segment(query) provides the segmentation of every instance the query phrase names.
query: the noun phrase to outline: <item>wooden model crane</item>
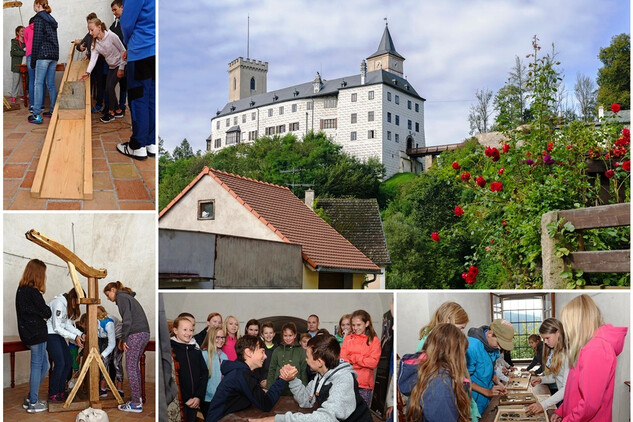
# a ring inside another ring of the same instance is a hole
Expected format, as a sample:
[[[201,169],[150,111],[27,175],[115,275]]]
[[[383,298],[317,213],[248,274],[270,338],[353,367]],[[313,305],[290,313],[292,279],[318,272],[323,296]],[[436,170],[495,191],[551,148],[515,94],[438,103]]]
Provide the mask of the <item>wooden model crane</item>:
[[[84,405],[71,408],[71,404],[87,373],[89,374],[89,406],[97,408],[101,407],[99,399],[99,372],[100,370],[119,404],[124,403],[109,375],[107,370],[101,358],[98,344],[97,323],[97,307],[100,303],[98,281],[107,276],[107,270],[93,268],[84,263],[79,257],[62,245],[31,228],[26,234],[26,238],[61,258],[67,264],[72,282],[80,303],[87,306],[87,327],[86,340],[84,348],[84,362],[77,381],[63,406],[67,410],[83,409]],[[85,297],[84,292],[78,280],[77,272],[87,278],[88,284],[88,297]]]

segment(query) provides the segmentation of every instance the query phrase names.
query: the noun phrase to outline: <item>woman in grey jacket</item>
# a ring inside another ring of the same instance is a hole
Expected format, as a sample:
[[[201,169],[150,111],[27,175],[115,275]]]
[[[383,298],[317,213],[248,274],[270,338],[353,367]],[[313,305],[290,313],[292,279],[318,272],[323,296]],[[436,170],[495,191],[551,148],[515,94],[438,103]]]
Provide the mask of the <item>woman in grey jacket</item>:
[[[140,358],[148,342],[150,337],[148,320],[143,309],[140,304],[135,298],[136,293],[129,288],[124,286],[120,281],[107,283],[103,291],[110,301],[116,302],[122,319],[122,323],[121,342],[120,346],[126,352],[126,369],[128,376],[132,396],[130,402],[118,406],[119,410],[138,413],[142,412]]]

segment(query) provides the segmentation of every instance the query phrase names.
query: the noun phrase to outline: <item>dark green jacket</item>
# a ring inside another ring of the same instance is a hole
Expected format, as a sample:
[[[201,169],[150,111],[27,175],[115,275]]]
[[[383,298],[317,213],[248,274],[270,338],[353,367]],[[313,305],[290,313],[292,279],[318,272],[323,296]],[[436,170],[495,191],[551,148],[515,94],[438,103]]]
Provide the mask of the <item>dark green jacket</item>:
[[[280,344],[274,351],[270,359],[270,363],[267,382],[267,386],[272,386],[275,381],[280,375],[280,370],[284,365],[289,364],[297,368],[298,372],[297,378],[300,379],[303,385],[307,385],[308,381],[307,376],[307,367],[305,350],[298,344],[297,343],[290,345]],[[283,391],[282,395],[292,395],[288,386],[286,386]]]
[[[25,55],[26,49],[26,45],[23,41],[21,44],[17,38],[13,38],[11,41],[11,48],[10,52],[11,60],[11,71],[14,73],[19,73],[19,65],[22,64],[23,58]]]

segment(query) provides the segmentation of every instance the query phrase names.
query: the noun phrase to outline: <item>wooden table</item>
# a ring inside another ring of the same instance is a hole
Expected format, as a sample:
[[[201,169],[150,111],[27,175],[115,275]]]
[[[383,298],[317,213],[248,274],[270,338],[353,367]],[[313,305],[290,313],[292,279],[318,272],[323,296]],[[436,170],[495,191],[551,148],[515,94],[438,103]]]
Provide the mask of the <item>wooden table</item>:
[[[500,396],[496,396],[491,398],[491,399],[479,422],[494,422],[499,406]],[[546,385],[538,384],[533,387],[529,387],[527,391],[535,395],[549,395],[549,389]],[[555,410],[551,409],[546,411],[550,418],[554,411]],[[515,389],[513,392],[517,392]]]
[[[24,105],[27,109],[29,106],[28,97],[28,92],[26,79],[28,74],[28,69],[27,64],[20,64],[19,69],[21,76],[23,91],[23,99]],[[66,63],[58,63],[56,66],[56,71],[65,71]]]
[[[11,381],[10,385],[12,389],[15,387],[15,352],[29,351],[29,348],[20,340],[18,336],[5,336],[3,343],[3,353],[10,353]],[[146,358],[145,353],[149,351],[155,352],[155,341],[150,339],[140,359],[141,379],[142,397],[144,402],[146,401],[145,382],[145,362]]]

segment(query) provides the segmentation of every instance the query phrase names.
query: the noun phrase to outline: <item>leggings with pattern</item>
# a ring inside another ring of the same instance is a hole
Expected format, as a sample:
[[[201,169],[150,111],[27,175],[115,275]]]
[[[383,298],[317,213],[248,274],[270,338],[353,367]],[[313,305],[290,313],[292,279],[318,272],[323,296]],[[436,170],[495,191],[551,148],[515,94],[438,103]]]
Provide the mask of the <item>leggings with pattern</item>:
[[[141,404],[141,383],[140,362],[140,358],[150,338],[150,333],[146,332],[142,332],[129,335],[126,343],[128,347],[126,354],[126,369],[129,381],[131,392],[131,400],[133,404]]]

